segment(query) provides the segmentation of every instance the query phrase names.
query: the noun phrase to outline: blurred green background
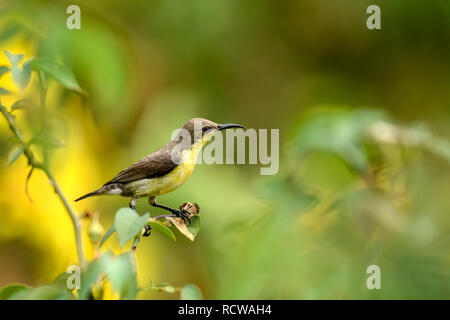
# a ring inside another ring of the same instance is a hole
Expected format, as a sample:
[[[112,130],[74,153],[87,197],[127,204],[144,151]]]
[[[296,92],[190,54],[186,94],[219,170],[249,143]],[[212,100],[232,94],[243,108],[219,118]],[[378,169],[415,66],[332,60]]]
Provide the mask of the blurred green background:
[[[273,1],[206,0],[184,1],[34,1],[4,0],[0,2],[0,65],[7,64],[4,49],[30,57],[48,57],[69,66],[88,95],[83,97],[50,82],[48,102],[50,127],[65,145],[52,153],[52,168],[68,198],[73,199],[100,186],[125,167],[168,142],[171,132],[192,117],[204,117],[220,123],[235,122],[250,128],[280,128],[280,172],[274,176],[260,176],[260,165],[199,165],[190,180],[178,190],[158,200],[175,208],[188,200],[200,204],[203,227],[195,243],[179,237],[174,243],[156,232],[142,242],[137,251],[139,286],[165,282],[179,286],[189,283],[197,284],[207,299],[385,299],[450,298],[450,154],[447,140],[450,136],[450,1],[393,1],[295,0]],[[0,123],[0,286],[17,281],[36,286],[51,280],[76,261],[72,229],[68,218],[42,172],[34,174],[28,187],[33,203],[25,196],[26,158],[7,166],[12,143],[4,120]],[[78,211],[99,211],[104,228],[111,226],[116,209],[127,205],[127,198],[100,197],[73,204]],[[0,78],[0,85],[15,93],[1,98],[5,106],[24,96],[39,103],[37,77],[24,93],[13,85],[10,74]],[[371,4],[381,5],[381,30],[366,29],[366,7]],[[81,30],[66,29],[66,8],[73,3],[81,7]],[[366,268],[373,263],[381,268],[381,290],[366,289]],[[18,115],[18,121],[28,136],[38,127],[32,110]],[[147,290],[139,294],[139,299],[165,299],[177,296]],[[162,214],[140,199],[137,208],[140,213]],[[105,246],[117,250],[117,239],[111,238]]]

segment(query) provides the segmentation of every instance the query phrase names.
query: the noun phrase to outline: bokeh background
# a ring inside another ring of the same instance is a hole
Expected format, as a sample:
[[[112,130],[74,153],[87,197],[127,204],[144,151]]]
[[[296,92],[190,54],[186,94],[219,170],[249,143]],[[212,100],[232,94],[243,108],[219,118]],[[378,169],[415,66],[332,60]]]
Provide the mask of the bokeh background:
[[[233,122],[252,128],[280,128],[280,172],[274,176],[260,176],[260,165],[199,165],[186,185],[158,201],[173,207],[190,200],[201,206],[202,230],[194,243],[179,235],[176,243],[155,232],[141,243],[137,250],[138,284],[145,288],[151,281],[179,286],[194,282],[208,299],[383,299],[450,298],[450,183],[448,139],[450,135],[450,3],[444,0],[354,1],[335,0],[181,1],[36,1],[4,0],[0,1],[0,66],[9,64],[3,50],[25,54],[25,58],[47,57],[69,66],[88,96],[66,91],[54,81],[49,83],[48,122],[63,146],[51,154],[52,170],[68,198],[73,199],[102,185],[124,167],[167,143],[172,132],[191,117],[204,117],[220,123]],[[4,119],[0,121],[0,286],[19,282],[34,286],[48,282],[77,260],[71,223],[43,173],[35,171],[29,185],[31,203],[24,192],[28,165],[24,156],[8,167],[8,155],[14,147]],[[104,229],[109,227],[118,208],[127,206],[127,198],[99,197],[72,204],[81,215],[86,210],[99,212]],[[0,79],[0,85],[14,93],[0,97],[7,108],[20,97],[40,101],[36,75],[24,92],[15,87],[9,73]],[[18,111],[17,120],[28,138],[38,129],[37,110]],[[366,7],[371,4],[380,4],[382,30],[366,29]],[[66,8],[72,3],[81,7],[81,30],[66,29]],[[381,290],[366,289],[366,268],[373,263],[381,267]],[[141,299],[175,299],[176,295],[145,290],[137,296]],[[162,214],[140,199],[137,208],[140,213]],[[115,236],[104,247],[119,251]],[[93,250],[86,239],[86,252],[92,258]]]

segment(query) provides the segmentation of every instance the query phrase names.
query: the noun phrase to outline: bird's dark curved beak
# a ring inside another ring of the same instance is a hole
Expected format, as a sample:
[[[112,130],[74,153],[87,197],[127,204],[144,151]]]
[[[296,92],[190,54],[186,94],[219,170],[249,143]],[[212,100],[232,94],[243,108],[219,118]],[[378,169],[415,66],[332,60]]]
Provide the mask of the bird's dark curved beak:
[[[218,130],[223,130],[233,128],[241,128],[245,129],[245,127],[241,125],[232,123],[227,123],[229,124],[219,124],[218,126]]]

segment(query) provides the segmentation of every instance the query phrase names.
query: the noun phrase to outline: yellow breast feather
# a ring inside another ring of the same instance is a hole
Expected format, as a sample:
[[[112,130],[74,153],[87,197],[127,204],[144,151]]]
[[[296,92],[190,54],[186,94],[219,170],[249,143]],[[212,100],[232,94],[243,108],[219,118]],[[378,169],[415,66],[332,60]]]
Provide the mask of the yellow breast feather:
[[[196,161],[202,146],[206,143],[207,139],[203,139],[198,142],[189,150],[183,150],[182,162],[173,170],[164,176],[148,179],[143,179],[129,183],[125,188],[126,192],[130,192],[139,197],[152,197],[171,192],[181,186],[191,175],[195,167]]]

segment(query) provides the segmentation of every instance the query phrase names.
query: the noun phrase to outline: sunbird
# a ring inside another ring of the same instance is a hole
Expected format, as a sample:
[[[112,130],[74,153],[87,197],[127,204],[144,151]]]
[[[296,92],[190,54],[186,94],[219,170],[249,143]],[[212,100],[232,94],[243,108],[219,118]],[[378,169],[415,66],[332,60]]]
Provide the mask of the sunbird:
[[[173,191],[182,185],[191,175],[195,167],[197,157],[201,151],[203,146],[218,132],[221,130],[233,128],[245,128],[244,126],[232,123],[224,124],[218,124],[209,120],[200,118],[194,118],[187,121],[173,140],[158,150],[146,156],[140,160],[119,172],[114,178],[106,183],[101,188],[84,195],[74,201],[78,201],[92,196],[105,195],[120,195],[126,197],[131,197],[129,204],[130,208],[136,211],[135,205],[138,199],[144,197],[148,197],[150,205],[164,209],[179,217],[188,220],[188,213],[181,210],[174,209],[156,202],[156,197]]]

